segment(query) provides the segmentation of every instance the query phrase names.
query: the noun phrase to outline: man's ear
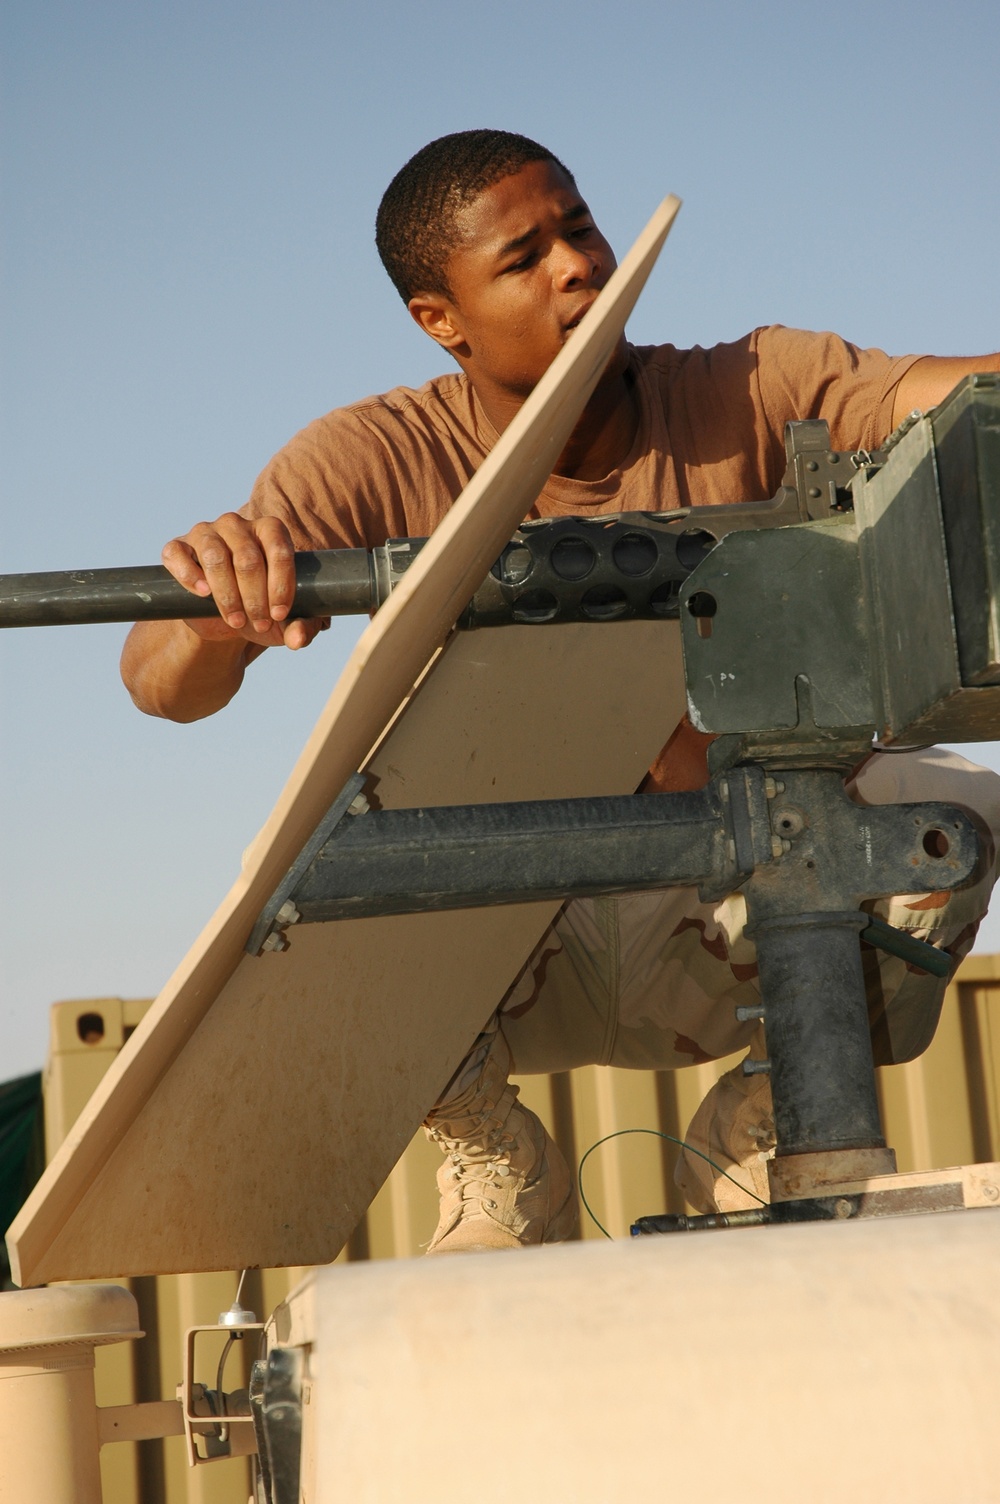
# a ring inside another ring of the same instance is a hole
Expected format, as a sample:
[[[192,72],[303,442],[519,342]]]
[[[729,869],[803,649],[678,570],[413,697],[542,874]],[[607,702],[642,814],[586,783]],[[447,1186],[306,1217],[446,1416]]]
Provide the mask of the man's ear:
[[[456,309],[452,303],[441,294],[421,294],[410,299],[407,306],[411,317],[425,333],[457,359],[469,353],[468,348]]]

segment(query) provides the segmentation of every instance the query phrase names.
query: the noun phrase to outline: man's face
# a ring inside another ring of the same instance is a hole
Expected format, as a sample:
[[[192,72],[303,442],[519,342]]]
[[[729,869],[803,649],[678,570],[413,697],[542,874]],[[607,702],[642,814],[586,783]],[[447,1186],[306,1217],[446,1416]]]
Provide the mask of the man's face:
[[[453,354],[480,390],[523,400],[535,386],[616,268],[614,255],[572,182],[554,162],[533,162],[484,191],[460,213],[457,224],[462,239],[447,262],[446,274],[452,297],[415,298],[409,307],[421,326]],[[623,370],[626,358],[624,339],[609,369]]]

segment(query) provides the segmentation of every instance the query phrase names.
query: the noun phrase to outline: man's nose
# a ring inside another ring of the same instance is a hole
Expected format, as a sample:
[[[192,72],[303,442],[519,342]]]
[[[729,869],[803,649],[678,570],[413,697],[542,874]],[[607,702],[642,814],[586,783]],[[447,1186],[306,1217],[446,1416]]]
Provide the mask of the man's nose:
[[[601,259],[595,248],[586,249],[570,242],[559,240],[554,247],[555,273],[557,284],[561,289],[578,285],[590,285],[601,268]]]

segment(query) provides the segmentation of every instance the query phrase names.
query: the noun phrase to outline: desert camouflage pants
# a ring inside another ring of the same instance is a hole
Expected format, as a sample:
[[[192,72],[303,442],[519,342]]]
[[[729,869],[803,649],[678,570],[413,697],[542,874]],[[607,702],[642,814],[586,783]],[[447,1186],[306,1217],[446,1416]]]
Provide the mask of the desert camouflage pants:
[[[755,947],[745,936],[746,908],[739,892],[718,903],[702,903],[692,887],[567,902],[500,1004],[499,1025],[511,1049],[517,1073],[553,1072],[594,1064],[640,1069],[675,1069],[715,1059],[750,1046],[754,1054],[765,1054],[755,1023],[738,1024],[734,1007],[759,1001]],[[957,963],[968,952],[990,899],[1000,841],[1000,776],[935,747],[924,752],[875,753],[850,787],[859,802],[870,804],[939,800],[962,806],[978,817],[986,848],[975,882],[958,892],[900,896],[867,905],[889,923],[948,951]],[[744,1077],[740,1069],[727,1073],[709,1094],[688,1131],[687,1139],[756,1191],[766,1195],[766,1156],[774,1141],[767,1076]],[[876,1064],[901,1063],[921,1054],[934,1035],[946,984],[866,944],[862,949]],[[691,1202],[704,1208],[749,1205],[753,1202],[696,1156],[685,1155],[677,1175]],[[457,1085],[481,1060],[496,1029],[487,1028],[452,1082]]]

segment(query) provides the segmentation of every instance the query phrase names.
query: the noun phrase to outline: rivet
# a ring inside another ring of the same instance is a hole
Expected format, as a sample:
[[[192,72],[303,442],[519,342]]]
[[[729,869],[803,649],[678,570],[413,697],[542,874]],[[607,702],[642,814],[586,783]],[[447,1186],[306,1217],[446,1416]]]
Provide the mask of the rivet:
[[[806,469],[811,472],[816,472],[818,469],[818,462],[815,460],[809,460],[806,464]]]
[[[816,487],[810,487],[807,494],[811,498],[816,499],[822,495],[820,488]]]

